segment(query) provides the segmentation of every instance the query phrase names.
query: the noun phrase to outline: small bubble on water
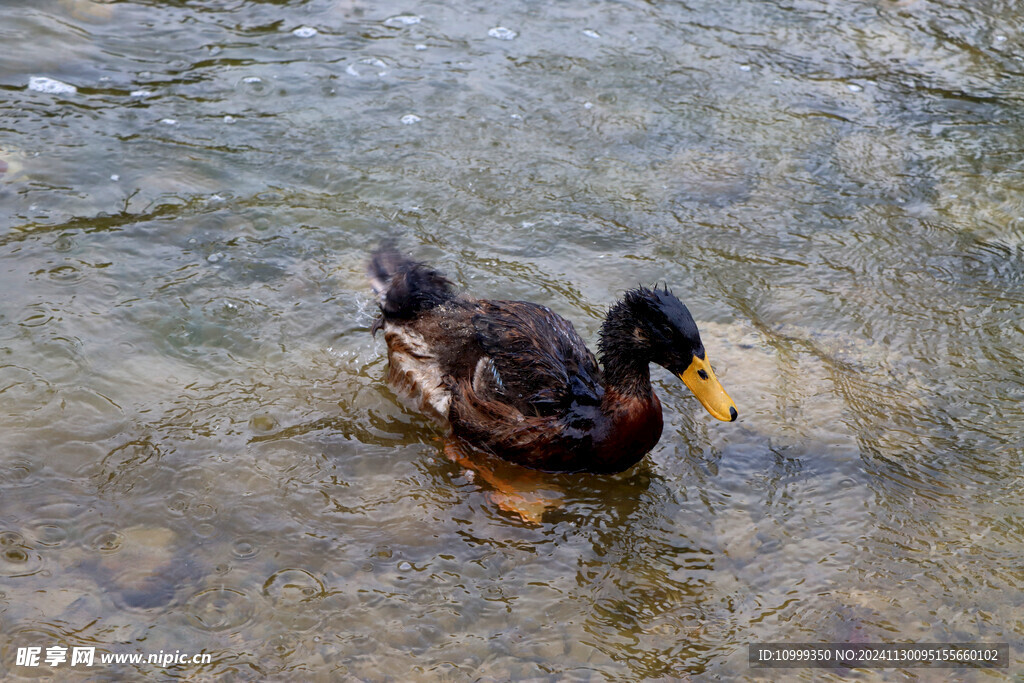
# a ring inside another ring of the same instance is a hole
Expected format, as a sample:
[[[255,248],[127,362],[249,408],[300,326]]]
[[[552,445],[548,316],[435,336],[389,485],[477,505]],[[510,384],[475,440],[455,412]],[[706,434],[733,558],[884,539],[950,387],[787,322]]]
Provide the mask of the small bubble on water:
[[[113,174],[110,176],[110,180],[114,182],[119,182],[120,178],[119,174]]]
[[[28,87],[29,90],[51,94],[74,94],[78,92],[75,86],[53,79],[46,77],[30,77]]]
[[[138,98],[144,98],[153,96],[153,91],[147,90],[134,90],[130,92],[130,96]]]
[[[249,76],[242,79],[243,82],[249,84],[258,83],[263,82],[261,78],[257,76]]]
[[[398,15],[390,17],[384,21],[385,25],[392,26],[409,26],[418,24],[422,21],[422,17],[417,15],[407,14],[405,15]]]
[[[863,89],[863,87],[859,85],[855,84],[849,84],[848,83],[847,88],[850,92],[861,92]]]
[[[225,256],[223,252],[216,252],[211,254],[207,257],[207,261],[211,263],[216,263],[222,260]]]
[[[292,31],[293,35],[302,38],[309,38],[314,36],[318,34],[318,30],[315,28],[307,26],[300,26]]]
[[[407,125],[411,125],[419,122],[423,119],[417,115],[413,114],[407,114],[402,116],[400,120],[402,124]]]
[[[403,561],[398,564],[398,569],[403,572],[406,572],[412,569],[413,567],[411,563],[407,561]]]
[[[357,78],[371,77],[374,76],[382,78],[388,74],[388,70],[387,66],[381,59],[372,58],[364,58],[353,64],[349,64],[346,68],[346,73]]]
[[[248,539],[237,539],[232,546],[232,552],[237,558],[246,559],[253,557],[258,553],[260,548],[258,544]]]
[[[176,125],[178,123],[176,119],[170,118],[164,118],[160,120],[160,123],[170,126]]]
[[[582,30],[582,33],[586,36],[590,38],[596,39],[600,39],[601,35],[597,31],[592,29],[587,28]]]
[[[236,121],[235,117],[234,117],[230,115],[225,115],[223,121],[227,124],[232,124]]]
[[[740,70],[746,72],[750,72],[752,68],[751,65],[745,64],[744,65],[740,65],[739,68]]]
[[[996,42],[1004,42],[1007,40],[1007,36],[1003,35],[999,34],[1001,35],[996,35],[994,39],[995,39]]]
[[[263,432],[269,432],[275,429],[278,425],[277,419],[271,415],[265,414],[254,415],[250,420],[250,426],[254,431]]]
[[[514,39],[518,36],[517,32],[508,28],[501,26],[490,28],[487,34],[491,37],[496,39],[509,41]]]
[[[421,43],[414,45],[414,49],[418,51],[424,51],[428,49],[426,45]]]

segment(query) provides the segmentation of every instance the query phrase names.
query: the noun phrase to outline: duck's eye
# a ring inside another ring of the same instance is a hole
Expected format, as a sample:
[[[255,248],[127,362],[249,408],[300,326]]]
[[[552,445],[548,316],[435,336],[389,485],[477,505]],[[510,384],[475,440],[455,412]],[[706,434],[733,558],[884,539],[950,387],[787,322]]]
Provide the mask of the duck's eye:
[[[697,371],[697,373],[699,377],[703,380],[707,380],[708,379],[708,375],[706,371],[702,369]]]

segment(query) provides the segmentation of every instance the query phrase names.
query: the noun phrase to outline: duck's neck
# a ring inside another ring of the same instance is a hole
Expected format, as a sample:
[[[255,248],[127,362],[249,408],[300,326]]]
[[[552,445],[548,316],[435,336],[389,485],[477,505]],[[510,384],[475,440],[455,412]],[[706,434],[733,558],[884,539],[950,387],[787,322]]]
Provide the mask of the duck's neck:
[[[646,335],[629,308],[627,302],[619,302],[610,310],[599,332],[599,349],[604,372],[606,386],[613,389],[622,396],[650,400],[652,393],[649,367],[651,360],[650,347]]]

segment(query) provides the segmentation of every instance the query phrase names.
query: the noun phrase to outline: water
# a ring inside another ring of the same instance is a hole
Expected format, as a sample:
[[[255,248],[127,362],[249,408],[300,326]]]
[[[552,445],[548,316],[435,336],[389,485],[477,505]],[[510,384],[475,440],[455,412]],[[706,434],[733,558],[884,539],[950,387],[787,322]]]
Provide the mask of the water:
[[[1010,642],[1011,668],[961,679],[1010,679],[1024,664],[1022,327],[1024,235],[1021,168],[1023,13],[1016,3],[912,2],[557,3],[247,2],[136,3],[65,0],[4,5],[0,37],[0,322],[0,673],[13,680],[52,672],[15,664],[18,647],[95,647],[98,653],[210,653],[211,663],[57,665],[56,678],[448,680],[702,678],[840,678],[810,670],[751,671],[746,645],[766,641]],[[741,411],[737,424],[717,423],[663,370],[653,373],[667,421],[662,441],[641,465],[619,477],[526,477],[519,495],[447,458],[441,432],[400,405],[384,384],[383,343],[368,335],[374,311],[362,270],[367,253],[386,234],[475,293],[538,301],[571,319],[592,344],[605,308],[635,283],[667,282],[692,308],[720,377]]]

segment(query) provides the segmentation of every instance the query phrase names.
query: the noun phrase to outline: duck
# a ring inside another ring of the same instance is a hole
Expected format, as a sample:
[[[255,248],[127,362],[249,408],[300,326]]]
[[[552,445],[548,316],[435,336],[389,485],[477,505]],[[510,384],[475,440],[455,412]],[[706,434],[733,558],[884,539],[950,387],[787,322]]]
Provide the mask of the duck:
[[[544,472],[610,474],[627,471],[655,447],[663,431],[662,405],[651,384],[650,363],[658,364],[681,379],[712,417],[732,423],[739,416],[735,404],[719,382],[709,361],[696,324],[687,307],[665,285],[630,289],[609,309],[598,333],[598,360],[569,321],[540,304],[523,301],[481,299],[459,292],[445,274],[398,251],[393,245],[384,245],[372,253],[366,270],[380,310],[370,333],[384,332],[388,360],[387,383],[406,404],[448,426],[451,436],[470,446],[519,465]]]

